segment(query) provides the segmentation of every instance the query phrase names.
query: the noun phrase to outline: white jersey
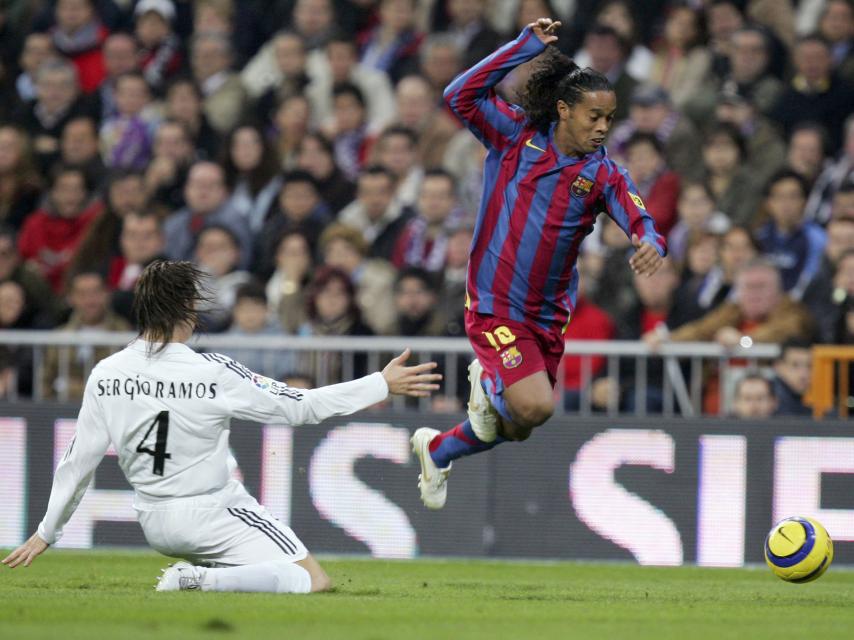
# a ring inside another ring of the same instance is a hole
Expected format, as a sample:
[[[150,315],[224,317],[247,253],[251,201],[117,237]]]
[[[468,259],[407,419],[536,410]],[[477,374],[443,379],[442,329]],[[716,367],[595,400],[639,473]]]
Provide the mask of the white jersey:
[[[48,509],[37,531],[47,543],[54,543],[85,492],[95,470],[111,443],[118,455],[118,463],[140,500],[149,503],[209,494],[223,489],[230,480],[228,439],[231,418],[290,425],[320,422],[328,417],[353,413],[386,399],[389,390],[381,372],[354,381],[310,390],[298,390],[260,375],[220,354],[198,354],[182,343],[169,343],[162,352],[150,357],[146,354],[149,344],[138,339],[123,350],[96,364],[87,382],[74,436],[55,474]]]

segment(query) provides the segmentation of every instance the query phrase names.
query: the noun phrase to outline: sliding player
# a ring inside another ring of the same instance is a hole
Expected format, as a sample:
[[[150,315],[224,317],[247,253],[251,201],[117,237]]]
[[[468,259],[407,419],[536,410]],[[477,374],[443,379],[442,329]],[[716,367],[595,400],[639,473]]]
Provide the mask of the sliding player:
[[[484,171],[484,189],[471,249],[467,281],[466,330],[477,357],[468,370],[471,388],[467,420],[444,434],[429,428],[418,429],[412,438],[413,450],[421,461],[420,489],[423,503],[434,510],[445,506],[448,474],[455,459],[485,451],[507,440],[522,441],[553,414],[555,376],[564,348],[563,335],[575,304],[578,275],[575,266],[581,240],[591,231],[598,212],[605,210],[627,234],[636,250],[629,263],[636,273],[649,275],[657,270],[667,249],[626,171],[609,159],[603,144],[616,110],[616,96],[606,77],[588,68],[582,69],[549,45],[558,39],[553,33],[561,24],[544,17],[524,28],[519,37],[456,78],[444,92],[446,103],[488,149]],[[496,95],[494,88],[511,70],[545,52],[520,96],[522,107],[508,104]]]
[[[134,293],[140,337],[118,353],[98,363],[88,379],[74,437],[56,470],[47,511],[35,534],[1,562],[11,567],[26,565],[58,539],[88,486],[95,470],[111,444],[118,453],[119,465],[136,492],[135,506],[146,539],[157,552],[184,559],[163,572],[156,589],[304,593],[329,589],[330,579],[291,529],[274,519],[230,474],[228,441],[231,418],[296,425],[319,422],[331,416],[351,414],[385,399],[389,393],[423,397],[436,389],[440,375],[431,373],[435,362],[407,368],[408,349],[379,372],[354,381],[306,391],[295,389],[252,372],[229,358],[216,354],[198,354],[185,345],[197,323],[196,304],[204,298],[199,285],[203,276],[191,263],[159,261],[145,268]]]

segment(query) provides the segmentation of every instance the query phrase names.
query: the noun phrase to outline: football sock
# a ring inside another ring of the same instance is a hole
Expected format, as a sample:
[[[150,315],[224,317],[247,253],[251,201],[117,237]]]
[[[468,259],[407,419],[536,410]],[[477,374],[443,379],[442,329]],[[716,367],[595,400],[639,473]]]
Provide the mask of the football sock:
[[[445,468],[455,459],[488,450],[505,441],[503,437],[499,436],[493,441],[488,443],[481,441],[475,434],[468,419],[448,431],[440,434],[433,439],[429,446],[430,454],[433,461],[439,468]]]
[[[211,568],[205,569],[205,575],[202,582],[202,591],[294,593],[309,593],[311,589],[311,577],[307,570],[295,563],[280,561],[271,561],[241,566],[222,568]]]

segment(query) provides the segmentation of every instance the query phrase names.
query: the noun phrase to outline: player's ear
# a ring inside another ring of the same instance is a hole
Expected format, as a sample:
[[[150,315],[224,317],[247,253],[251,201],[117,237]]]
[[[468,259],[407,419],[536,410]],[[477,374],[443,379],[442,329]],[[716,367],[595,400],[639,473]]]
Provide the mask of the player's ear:
[[[559,121],[565,121],[569,119],[570,113],[570,106],[564,101],[559,99],[556,105],[558,116]]]

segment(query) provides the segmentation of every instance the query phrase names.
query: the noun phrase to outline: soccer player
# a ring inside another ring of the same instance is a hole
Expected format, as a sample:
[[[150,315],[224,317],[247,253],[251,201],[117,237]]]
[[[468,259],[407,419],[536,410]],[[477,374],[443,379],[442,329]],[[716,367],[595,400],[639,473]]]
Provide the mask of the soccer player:
[[[466,330],[477,357],[468,368],[471,388],[467,420],[445,433],[422,427],[412,437],[413,449],[421,464],[419,483],[423,503],[436,510],[446,503],[448,474],[455,459],[485,451],[507,440],[522,441],[553,414],[555,375],[564,350],[563,336],[575,302],[578,276],[575,264],[581,240],[591,232],[597,214],[603,210],[626,232],[636,250],[629,262],[635,273],[645,276],[657,271],[667,248],[626,170],[609,159],[603,144],[616,110],[615,93],[605,76],[589,68],[581,69],[551,46],[560,23],[544,18],[526,26],[517,38],[453,80],[443,93],[448,106],[488,149],[484,170],[484,187],[470,254],[467,279]],[[545,52],[520,95],[521,107],[509,104],[497,96],[494,88],[511,70]]]
[[[300,593],[326,590],[332,585],[327,575],[290,528],[280,523],[232,477],[228,441],[231,418],[298,425],[319,422],[331,416],[351,414],[385,399],[389,393],[423,397],[436,389],[440,374],[430,373],[436,363],[405,367],[408,349],[379,372],[354,381],[305,391],[295,389],[252,372],[221,354],[197,354],[185,345],[197,325],[196,304],[202,301],[201,274],[190,262],[156,261],[146,268],[136,285],[135,302],[140,337],[122,351],[99,362],[88,379],[75,433],[56,471],[47,511],[35,534],[1,561],[10,567],[25,566],[57,540],[87,488],[95,470],[111,444],[116,450],[121,468],[136,492],[135,507],[146,539],[153,548],[163,554],[185,559],[164,571],[156,588],[160,591],[194,589],[221,591]]]

